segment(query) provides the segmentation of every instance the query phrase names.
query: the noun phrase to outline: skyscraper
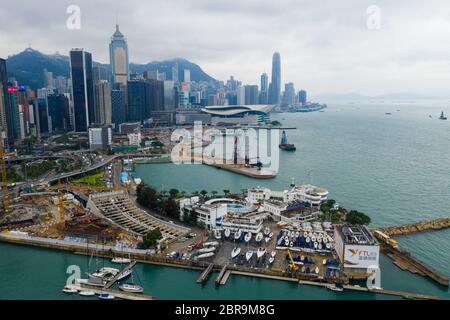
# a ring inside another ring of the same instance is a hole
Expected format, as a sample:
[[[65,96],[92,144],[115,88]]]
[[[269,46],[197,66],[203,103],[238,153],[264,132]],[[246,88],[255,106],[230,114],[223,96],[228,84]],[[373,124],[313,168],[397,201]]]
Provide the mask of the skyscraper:
[[[126,106],[127,102],[126,95],[126,86],[122,85],[119,85],[118,88],[111,90],[111,98],[112,118],[112,122],[114,125],[116,132],[118,129],[120,124],[126,122]]]
[[[258,86],[256,85],[246,85],[244,86],[245,90],[245,104],[248,105],[253,105],[258,104]]]
[[[291,82],[285,84],[285,89],[283,97],[283,104],[287,106],[291,106],[295,104],[295,93],[294,84]]]
[[[269,103],[272,104],[278,104],[280,103],[281,81],[281,60],[280,55],[277,51],[273,54],[272,65],[272,70],[270,87],[269,92]]]
[[[110,86],[108,81],[104,80],[99,80],[101,81],[96,82],[94,86],[95,105],[96,109],[95,114],[96,112],[96,119],[97,119],[96,123],[102,125],[111,125],[112,121],[111,91]]]
[[[300,104],[305,105],[307,101],[307,92],[304,90],[300,90],[298,94],[298,100]]]
[[[142,122],[150,117],[150,107],[149,98],[150,86],[149,82],[142,80],[133,80],[128,82],[127,86],[128,94],[128,100],[126,117],[127,121],[138,121]]]
[[[268,102],[268,77],[266,73],[263,73],[261,76],[261,84],[260,82],[261,89],[260,93],[259,102],[261,104],[267,104]]]
[[[6,133],[6,137],[3,137],[3,142],[7,138],[9,145],[12,145],[14,141],[14,136],[12,130],[12,121],[10,109],[10,104],[8,90],[8,84],[6,64],[6,60],[0,58],[0,91],[3,91],[0,95],[0,108],[1,106],[0,113],[0,122],[1,120],[0,126],[2,126],[3,133],[0,132],[1,135]]]
[[[74,129],[77,132],[87,132],[88,126],[92,123],[96,123],[94,108],[93,78],[92,69],[92,55],[82,49],[72,49],[70,52],[70,66],[72,86]]]
[[[123,34],[119,31],[119,27],[116,23],[116,30],[111,39],[110,46],[110,62],[112,73],[112,80],[113,84],[118,84],[127,85],[127,81],[129,80],[129,71],[128,48],[126,40]]]
[[[69,102],[66,96],[62,94],[49,94],[47,97],[47,108],[49,120],[48,122],[51,123],[51,127],[52,131],[66,131],[69,126]],[[43,115],[39,114],[37,115],[41,117]],[[45,111],[41,111],[44,112],[45,115]]]

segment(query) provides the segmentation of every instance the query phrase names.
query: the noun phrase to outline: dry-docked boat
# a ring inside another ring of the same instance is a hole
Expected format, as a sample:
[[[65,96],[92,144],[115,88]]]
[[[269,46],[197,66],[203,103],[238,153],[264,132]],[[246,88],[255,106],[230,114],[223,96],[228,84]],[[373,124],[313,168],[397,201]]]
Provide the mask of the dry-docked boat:
[[[266,248],[262,247],[258,249],[257,252],[257,258],[260,258],[264,256],[266,252]]]
[[[247,251],[246,256],[246,260],[248,261],[252,258],[253,254],[253,251]]]
[[[251,232],[247,232],[244,238],[245,243],[246,242],[249,242],[250,241],[252,237],[252,233]]]
[[[237,257],[240,253],[241,252],[241,248],[237,247],[236,247],[232,250],[231,255],[232,259],[233,258]]]
[[[263,235],[260,231],[256,236],[255,238],[256,242],[260,242],[263,238]]]
[[[234,238],[235,240],[239,240],[241,238],[242,234],[242,233],[241,229],[238,229],[237,232],[234,233]]]

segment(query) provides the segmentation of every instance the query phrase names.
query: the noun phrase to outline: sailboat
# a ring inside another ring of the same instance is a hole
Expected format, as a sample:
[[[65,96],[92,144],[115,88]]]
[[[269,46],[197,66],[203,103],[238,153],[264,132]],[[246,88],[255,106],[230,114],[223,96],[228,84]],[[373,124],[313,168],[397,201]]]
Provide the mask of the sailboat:
[[[251,240],[252,236],[251,232],[250,232],[246,233],[246,234],[244,238],[244,241],[247,242],[249,242]]]
[[[240,251],[241,253],[241,248],[237,247],[236,247],[232,250],[231,255],[232,259],[239,255]]]
[[[263,235],[260,231],[256,236],[255,238],[256,242],[260,242],[263,238]]]
[[[241,229],[238,229],[238,231],[234,233],[234,238],[235,240],[239,240],[241,237],[242,233]]]
[[[144,290],[145,289],[141,286],[137,285],[134,283],[134,279],[133,272],[131,274],[131,282],[124,283],[119,285],[119,289],[126,292],[138,293],[142,293]]]
[[[229,228],[225,228],[224,234],[226,238],[229,238],[230,237],[230,233],[231,233]]]
[[[253,251],[247,251],[246,256],[246,260],[248,261],[252,258],[253,254]]]

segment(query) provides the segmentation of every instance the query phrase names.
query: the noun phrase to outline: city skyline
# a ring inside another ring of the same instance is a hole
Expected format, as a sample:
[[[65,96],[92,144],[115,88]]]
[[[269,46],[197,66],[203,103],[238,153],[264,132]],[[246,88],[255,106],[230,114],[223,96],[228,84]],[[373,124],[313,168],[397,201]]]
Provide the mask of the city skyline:
[[[44,5],[32,3],[19,12],[6,3],[0,10],[0,16],[9,28],[0,30],[1,37],[6,40],[0,44],[0,55],[4,58],[22,50],[29,45],[45,53],[59,52],[65,54],[73,47],[81,47],[92,53],[95,60],[104,63],[109,62],[107,43],[114,27],[117,11],[121,31],[126,35],[130,52],[130,62],[143,63],[180,57],[193,61],[216,79],[225,81],[231,75],[247,84],[258,84],[260,73],[270,71],[270,56],[276,51],[281,53],[282,83],[293,82],[296,88],[306,88],[313,94],[354,92],[367,95],[389,94],[395,92],[410,92],[427,95],[447,96],[446,83],[450,82],[450,65],[447,58],[450,54],[449,14],[450,7],[447,3],[440,1],[410,6],[381,1],[377,3],[381,11],[381,26],[379,30],[370,30],[367,26],[369,1],[348,2],[344,4],[328,3],[334,10],[332,15],[324,15],[319,7],[310,3],[286,1],[273,3],[246,1],[241,3],[203,2],[137,3],[133,5],[116,2],[100,3],[95,6],[102,9],[101,20],[91,5],[85,1],[80,1],[81,17],[81,30],[67,30],[66,25],[68,3],[62,2],[48,8]],[[27,25],[31,14],[42,17],[32,25]],[[413,23],[416,27],[414,33],[409,32],[408,26]],[[147,19],[149,12],[159,12],[151,19]],[[197,19],[198,15],[206,13],[206,19]],[[173,12],[184,12],[181,16]]]

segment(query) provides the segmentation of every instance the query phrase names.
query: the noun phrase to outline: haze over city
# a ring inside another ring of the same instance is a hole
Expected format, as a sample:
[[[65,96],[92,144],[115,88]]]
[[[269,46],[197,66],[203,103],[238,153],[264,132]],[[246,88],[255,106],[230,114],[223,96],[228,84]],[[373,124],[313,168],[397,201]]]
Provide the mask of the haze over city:
[[[235,1],[168,1],[163,3],[154,1],[98,1],[94,4],[89,1],[60,1],[53,3],[44,1],[31,1],[17,10],[17,3],[4,1],[0,8],[0,18],[8,28],[0,29],[0,56],[5,57],[20,52],[30,44],[32,48],[48,53],[59,52],[66,55],[72,47],[81,47],[93,53],[94,60],[108,63],[108,42],[115,24],[117,14],[120,26],[129,43],[131,62],[145,63],[151,61],[182,57],[199,64],[206,72],[217,79],[225,80],[231,75],[244,82],[257,84],[261,73],[265,71],[270,73],[272,52],[280,51],[282,66],[282,83],[293,81],[297,88],[307,88],[312,94],[353,92],[370,95],[406,92],[436,96],[447,96],[450,79],[450,4],[446,1],[362,1],[358,0],[342,2],[326,1],[327,12],[323,10],[324,3],[285,0],[272,2],[255,0]],[[73,3],[81,8],[81,30],[68,30],[66,26],[66,8]],[[380,8],[380,29],[367,28],[368,9],[372,4]]]

